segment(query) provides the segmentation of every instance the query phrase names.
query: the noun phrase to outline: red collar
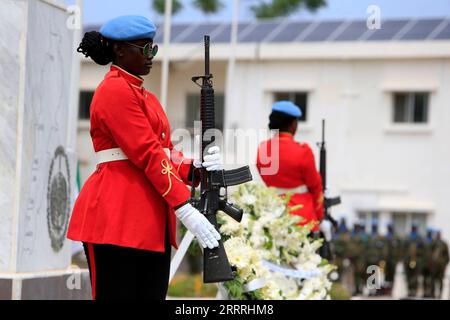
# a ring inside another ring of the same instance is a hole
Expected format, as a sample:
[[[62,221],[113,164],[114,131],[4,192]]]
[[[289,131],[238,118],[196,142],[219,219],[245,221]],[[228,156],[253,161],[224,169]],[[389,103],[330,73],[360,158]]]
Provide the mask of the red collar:
[[[135,86],[142,88],[142,87],[144,80],[140,77],[134,75],[128,72],[122,68],[118,66],[113,64],[114,65],[111,65],[110,71],[116,71],[130,83]]]
[[[292,134],[288,132],[281,132],[277,134],[273,137],[278,138],[284,140],[293,140],[294,138]]]

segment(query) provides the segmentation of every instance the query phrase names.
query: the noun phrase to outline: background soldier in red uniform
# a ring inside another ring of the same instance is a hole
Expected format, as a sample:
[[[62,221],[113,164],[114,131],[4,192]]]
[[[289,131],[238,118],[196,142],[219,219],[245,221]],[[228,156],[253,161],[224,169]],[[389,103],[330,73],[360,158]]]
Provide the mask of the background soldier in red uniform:
[[[94,31],[86,33],[78,50],[102,66],[114,62],[105,78],[96,89],[91,106],[91,136],[98,160],[97,169],[84,184],[75,204],[68,232],[68,238],[83,242],[90,269],[93,299],[165,299],[168,285],[171,245],[176,247],[176,215],[197,238],[202,246],[212,248],[217,247],[220,235],[204,216],[189,204],[190,192],[186,185],[189,181],[190,173],[195,172],[192,160],[184,158],[182,153],[174,150],[170,137],[170,126],[166,115],[157,98],[143,87],[143,79],[139,76],[149,74],[152,67],[152,61],[157,52],[157,46],[152,44],[157,27],[146,18],[139,16],[122,16],[107,23],[101,28],[100,33]],[[208,170],[220,169],[221,160],[219,147],[211,147],[204,159],[203,165]]]
[[[303,225],[314,222],[314,226],[312,231],[318,231],[320,222],[323,218],[324,214],[323,209],[323,196],[321,178],[319,173],[316,168],[313,152],[307,144],[297,142],[293,139],[297,129],[298,118],[302,116],[301,109],[290,101],[280,101],[273,104],[269,127],[272,130],[278,130],[270,140],[262,142],[258,148],[257,165],[258,170],[265,184],[270,187],[276,187],[280,194],[293,193],[288,205],[293,209],[290,213],[301,216],[305,219],[299,224]],[[265,174],[264,169],[270,167],[274,162],[278,162],[278,169],[276,173]],[[277,148],[272,148],[277,143],[278,145],[278,152],[276,152]]]

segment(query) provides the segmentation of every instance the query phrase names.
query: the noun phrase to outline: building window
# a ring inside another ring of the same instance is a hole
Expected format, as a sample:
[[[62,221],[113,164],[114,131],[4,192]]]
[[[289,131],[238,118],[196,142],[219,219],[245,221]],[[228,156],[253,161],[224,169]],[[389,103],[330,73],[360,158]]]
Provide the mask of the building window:
[[[428,123],[429,99],[429,92],[398,92],[393,94],[393,123]]]
[[[379,212],[359,212],[358,215],[359,221],[362,226],[363,226],[366,233],[371,234],[372,232],[372,225],[376,225],[378,230],[378,234],[380,231],[380,227],[378,223],[379,219]]]
[[[391,220],[393,224],[394,234],[400,237],[404,238],[408,237],[411,231],[413,225],[416,225],[418,233],[422,236],[426,236],[427,222],[427,213],[420,213],[398,212],[391,212]]]
[[[388,212],[388,220],[383,222],[392,224],[393,230],[395,235],[401,238],[407,238],[410,234],[413,226],[416,226],[418,234],[423,237],[426,235],[427,225],[427,218],[428,216],[426,212]],[[370,234],[372,229],[372,225],[376,224],[378,227],[378,234],[381,234],[381,230],[388,226],[380,225],[380,213],[376,211],[362,211],[357,214],[359,223],[364,227],[366,233]]]
[[[299,106],[302,112],[302,117],[298,120],[305,123],[307,121],[308,99],[308,93],[306,92],[275,92],[274,95],[274,101],[286,100],[292,102],[298,106]]]
[[[93,98],[94,92],[95,91],[82,91],[80,92],[79,105],[79,119],[82,120],[86,120],[90,119],[90,106]]]
[[[200,94],[188,94],[186,97],[186,128],[193,132],[194,126],[194,121],[200,121]],[[224,123],[224,93],[215,93],[215,121],[216,129],[223,131]]]
[[[403,213],[392,213],[391,216],[392,225],[394,233],[397,236],[404,238],[409,234],[409,226],[407,214]]]

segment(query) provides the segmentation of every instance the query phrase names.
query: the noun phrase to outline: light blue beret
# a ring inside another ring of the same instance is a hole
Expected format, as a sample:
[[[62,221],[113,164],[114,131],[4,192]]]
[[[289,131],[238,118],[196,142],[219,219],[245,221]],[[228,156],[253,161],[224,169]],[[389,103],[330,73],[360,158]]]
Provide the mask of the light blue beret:
[[[144,39],[148,38],[153,39],[155,35],[156,31],[156,27],[154,23],[147,18],[142,16],[136,15],[125,15],[113,19],[109,21],[104,25],[100,28],[100,34],[104,37],[112,40],[121,41],[130,41],[140,39]]]
[[[302,116],[302,112],[300,108],[296,105],[290,101],[279,101],[274,103],[272,107],[272,111],[275,111],[283,113],[296,118],[300,118]]]

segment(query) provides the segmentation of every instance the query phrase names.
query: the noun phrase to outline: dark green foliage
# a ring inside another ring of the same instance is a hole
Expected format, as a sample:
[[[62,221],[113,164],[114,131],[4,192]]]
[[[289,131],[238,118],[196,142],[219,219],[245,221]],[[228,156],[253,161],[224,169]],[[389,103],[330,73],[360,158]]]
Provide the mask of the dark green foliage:
[[[219,0],[193,0],[193,2],[194,6],[198,8],[200,10],[205,14],[209,14],[216,13],[223,7],[223,3]]]
[[[287,16],[294,13],[303,7],[308,10],[313,12],[321,7],[326,5],[326,0],[274,0],[270,1],[260,1],[260,3],[251,7],[251,9],[255,15],[259,19],[263,19]]]
[[[192,4],[200,10],[205,14],[209,14],[216,13],[223,7],[223,3],[219,0],[192,0]],[[164,15],[165,11],[165,0],[153,0],[152,5],[153,9],[160,15]],[[183,9],[183,5],[180,0],[173,0],[172,5],[172,14],[175,15]]]
[[[164,15],[165,11],[165,0],[153,0],[152,2],[152,6],[153,8],[158,14],[163,15]],[[172,5],[172,14],[174,15],[178,13],[183,7],[183,6],[179,0],[173,0]]]

